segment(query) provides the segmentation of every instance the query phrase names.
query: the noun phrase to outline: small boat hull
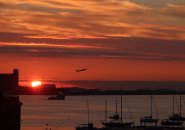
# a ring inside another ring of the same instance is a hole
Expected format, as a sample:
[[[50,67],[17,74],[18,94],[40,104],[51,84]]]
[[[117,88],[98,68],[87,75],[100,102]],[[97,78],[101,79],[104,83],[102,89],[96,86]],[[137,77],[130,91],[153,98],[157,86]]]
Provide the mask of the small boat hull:
[[[81,124],[75,128],[77,129],[75,130],[97,130],[99,129],[95,127],[94,128],[93,123],[90,123],[86,124]]]
[[[48,98],[48,100],[65,100],[65,96],[63,95],[61,96],[53,96]]]
[[[133,122],[123,122],[125,123],[117,122],[102,122],[102,123],[105,127],[114,128],[118,128],[131,127],[133,124]]]

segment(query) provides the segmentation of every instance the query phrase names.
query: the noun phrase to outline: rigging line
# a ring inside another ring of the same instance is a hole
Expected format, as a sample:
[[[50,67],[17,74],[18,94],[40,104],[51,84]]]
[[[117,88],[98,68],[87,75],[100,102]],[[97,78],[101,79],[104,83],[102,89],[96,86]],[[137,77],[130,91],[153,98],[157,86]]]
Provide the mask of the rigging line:
[[[185,105],[184,96],[182,96],[182,100]]]
[[[184,103],[184,97],[185,96],[181,95],[181,99]],[[181,107],[182,111],[181,112],[183,113],[183,103],[182,102],[182,105]]]
[[[177,106],[177,108],[180,114],[180,109],[177,101],[175,101],[175,102]]]
[[[158,119],[159,117],[159,113],[158,113],[155,101],[153,99],[153,106],[154,106],[157,117]]]
[[[153,96],[151,94],[151,105],[150,103],[151,107],[151,118],[153,115],[153,106],[152,108],[153,102]]]
[[[185,105],[185,101],[183,100],[184,105]]]
[[[89,104],[88,99],[86,103],[87,103],[87,110],[88,118],[87,116],[88,120],[88,124],[90,122],[89,119]]]
[[[175,107],[174,109],[174,107],[175,95],[173,95],[173,109],[172,110],[174,116]]]
[[[126,96],[124,97],[126,98],[124,98],[129,112],[132,122],[134,122],[134,121],[131,110],[130,109]]]
[[[117,111],[117,95],[116,98],[116,116],[118,112]]]
[[[184,105],[185,105],[185,101],[183,100]]]
[[[105,122],[107,122],[107,101],[105,99]]]
[[[180,94],[180,117],[181,115],[182,109],[181,96]]]
[[[122,114],[122,96],[123,92],[121,87],[121,123],[123,123]]]

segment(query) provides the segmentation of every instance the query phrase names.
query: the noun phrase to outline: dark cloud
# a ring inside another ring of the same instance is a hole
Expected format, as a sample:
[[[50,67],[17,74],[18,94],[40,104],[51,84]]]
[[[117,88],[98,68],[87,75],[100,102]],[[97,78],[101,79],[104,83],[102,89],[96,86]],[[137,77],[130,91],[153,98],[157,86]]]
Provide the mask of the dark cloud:
[[[167,40],[155,39],[127,37],[117,37],[95,38],[90,38],[68,39],[63,39],[41,38],[28,38],[29,34],[6,33],[0,33],[0,37],[2,37],[0,40],[1,44],[0,49],[0,53],[7,53],[31,56],[48,57],[92,57],[115,58],[135,59],[140,60],[185,60],[185,41],[177,40]]]

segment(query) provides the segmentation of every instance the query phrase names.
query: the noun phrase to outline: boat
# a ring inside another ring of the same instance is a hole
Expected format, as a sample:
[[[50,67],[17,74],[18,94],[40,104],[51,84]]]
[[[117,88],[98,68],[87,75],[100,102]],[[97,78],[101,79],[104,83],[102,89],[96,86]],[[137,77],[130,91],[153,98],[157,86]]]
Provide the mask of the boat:
[[[185,117],[182,117],[181,114],[175,114],[169,117],[170,120],[179,121],[185,121]]]
[[[174,114],[174,94],[173,97],[173,111],[172,109],[173,113],[172,116],[171,116],[167,119],[162,120],[161,123],[162,126],[175,127],[182,127],[183,126],[183,122],[185,119],[185,118],[181,116],[181,95],[180,98],[180,107],[179,114]]]
[[[94,126],[92,122],[90,122],[89,117],[89,104],[87,100],[87,113],[88,115],[87,120],[88,118],[88,123],[84,124],[78,124],[80,125],[76,126],[76,130],[99,130],[95,127]]]
[[[90,122],[86,124],[78,124],[80,125],[76,126],[76,130],[99,130],[97,128],[93,126],[93,123],[90,123]]]
[[[117,113],[117,99],[116,102],[116,111],[115,115],[109,117],[109,119],[111,120],[107,121],[107,102],[105,102],[105,120],[106,121],[102,122],[102,124],[105,128],[103,129],[118,129],[122,128],[133,127],[131,126],[135,123],[133,122],[123,122],[122,113],[122,89],[121,91],[121,117],[119,117],[119,115]]]
[[[156,124],[153,126],[157,126],[157,124],[159,120],[160,119],[154,118],[153,117],[153,108],[152,110],[153,106],[153,97],[151,94],[151,107],[150,105],[151,111],[150,116],[142,117],[140,120],[141,127],[142,126],[146,126],[146,124]]]
[[[115,121],[112,121],[108,122],[102,122],[102,123],[105,127],[112,128],[122,128],[125,127],[123,128],[127,127],[131,127],[133,124],[133,122],[125,122]]]
[[[114,115],[108,117],[111,119],[115,120],[119,120],[120,118],[119,114],[118,116],[117,107],[117,95],[116,98],[116,110]],[[105,111],[106,110],[107,112],[107,101],[105,105],[106,105]]]
[[[63,95],[61,91],[58,95],[49,97],[48,100],[65,100],[65,96],[64,93]]]
[[[182,127],[183,123],[183,121],[178,121],[166,119],[165,119],[161,121],[161,125],[164,126],[173,126]]]
[[[173,115],[169,117],[169,120],[178,121],[185,121],[185,117],[182,116],[182,111],[181,113],[182,109],[181,96],[180,94],[180,98],[179,101],[180,99],[179,113],[180,114],[174,114],[174,95],[173,98]]]

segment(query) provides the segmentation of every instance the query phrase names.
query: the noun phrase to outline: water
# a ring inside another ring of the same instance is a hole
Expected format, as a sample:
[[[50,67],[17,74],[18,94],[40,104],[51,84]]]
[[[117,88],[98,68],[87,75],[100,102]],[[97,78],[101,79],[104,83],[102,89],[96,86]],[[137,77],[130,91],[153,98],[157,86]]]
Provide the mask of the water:
[[[114,114],[116,110],[116,96],[111,96],[113,95],[107,96],[67,96],[65,100],[47,100],[48,96],[33,96],[23,95],[25,96],[20,96],[20,100],[23,102],[21,119],[22,117],[21,127],[22,125],[22,130],[45,130],[47,122],[50,127],[57,127],[57,130],[75,130],[75,126],[78,124],[87,122],[87,107],[86,103],[88,99],[90,111],[90,119],[95,125],[100,127],[102,122],[105,118],[105,99],[108,104],[108,115]],[[123,96],[123,120],[130,121],[134,120],[135,124],[139,124],[139,118],[150,115],[150,96],[144,95],[129,95],[127,96]],[[172,112],[172,96],[161,95],[159,96],[153,96],[155,106],[153,108],[153,116],[156,117],[158,116],[161,119],[167,118]],[[179,100],[179,96],[176,96],[175,99],[176,100],[175,109],[176,113],[178,110]],[[118,102],[118,111],[120,114],[120,96],[117,96]],[[127,102],[129,107],[127,107]],[[182,104],[184,105],[184,101]],[[156,110],[155,108],[156,105]],[[182,112],[183,114],[183,109]]]

